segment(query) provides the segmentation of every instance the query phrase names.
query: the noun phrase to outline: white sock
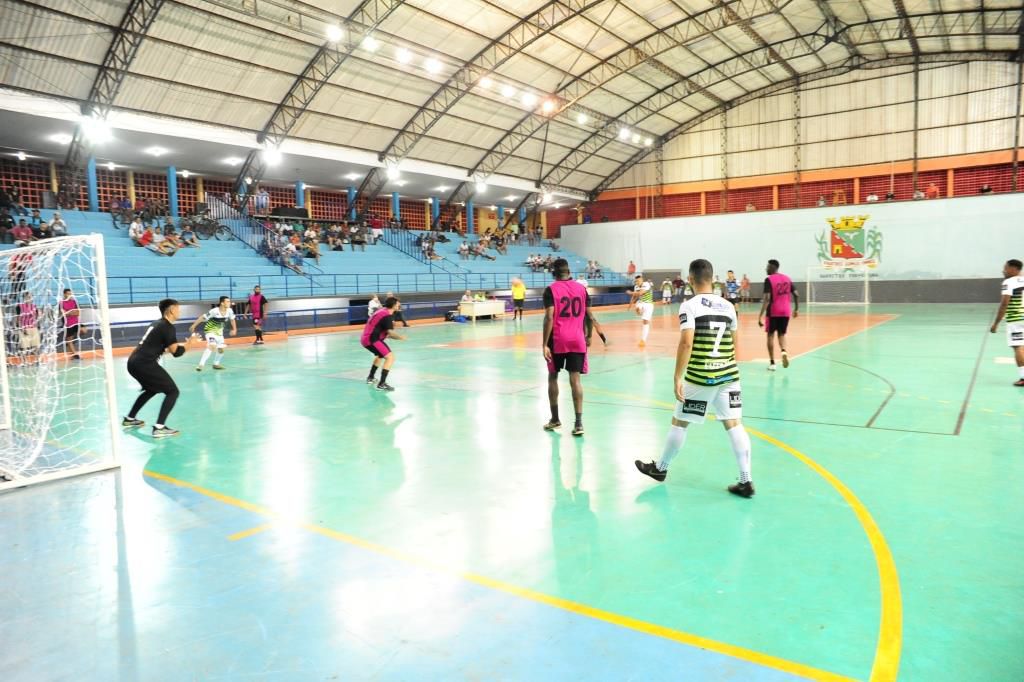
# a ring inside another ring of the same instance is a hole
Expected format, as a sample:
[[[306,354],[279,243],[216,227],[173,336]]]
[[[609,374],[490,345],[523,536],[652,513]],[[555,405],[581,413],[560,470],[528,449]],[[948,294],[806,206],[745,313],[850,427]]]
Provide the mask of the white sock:
[[[164,428],[164,425],[162,424],[154,424],[154,428],[160,429]]]
[[[200,368],[204,366],[212,353],[211,349],[207,347],[204,351],[202,355],[199,364]]]
[[[730,439],[740,472],[740,482],[743,483],[751,481],[751,442],[749,436],[742,425],[738,425],[727,431]]]
[[[650,324],[642,324],[642,340],[645,341],[647,340],[650,328]]]
[[[1019,375],[1020,379],[1024,380],[1024,366],[1020,366],[1018,367]]]
[[[218,350],[217,354],[214,359],[214,364],[216,365],[220,365],[222,360],[224,356],[224,352],[219,350]]]
[[[672,425],[667,435],[661,459],[657,466],[660,471],[667,471],[671,461],[676,455],[685,443],[687,433],[687,429],[679,426]]]

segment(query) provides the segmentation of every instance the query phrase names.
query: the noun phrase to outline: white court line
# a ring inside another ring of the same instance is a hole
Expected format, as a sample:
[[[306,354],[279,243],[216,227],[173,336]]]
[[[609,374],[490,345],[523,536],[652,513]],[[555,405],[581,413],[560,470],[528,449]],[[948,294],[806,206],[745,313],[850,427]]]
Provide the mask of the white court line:
[[[864,328],[860,329],[821,345],[815,347],[809,350],[790,357],[791,361],[795,359],[843,341],[856,335],[877,327],[895,319],[899,316],[897,314],[890,318]]]
[[[1012,365],[1016,363],[1015,357],[1008,357],[1001,356],[994,358],[995,364],[1001,364]]]

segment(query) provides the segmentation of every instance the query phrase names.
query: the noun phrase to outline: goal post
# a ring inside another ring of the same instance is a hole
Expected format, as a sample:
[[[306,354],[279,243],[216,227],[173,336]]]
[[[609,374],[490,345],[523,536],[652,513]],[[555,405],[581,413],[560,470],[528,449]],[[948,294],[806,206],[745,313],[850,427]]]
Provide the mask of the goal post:
[[[808,269],[807,280],[807,302],[811,304],[829,304],[868,305],[870,301],[870,268],[862,264],[844,266],[830,267],[812,267]]]
[[[0,490],[117,467],[119,433],[103,241],[100,235],[52,238],[18,248],[0,251],[0,418]],[[63,302],[66,288],[74,301]]]

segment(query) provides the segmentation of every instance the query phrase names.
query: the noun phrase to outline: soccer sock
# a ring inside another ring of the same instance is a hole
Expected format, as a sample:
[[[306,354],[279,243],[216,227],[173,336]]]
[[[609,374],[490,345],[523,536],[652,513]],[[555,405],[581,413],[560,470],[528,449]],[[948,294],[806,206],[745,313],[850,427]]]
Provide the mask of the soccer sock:
[[[261,341],[263,337],[263,333],[261,329],[256,329],[255,331],[256,339]]]
[[[371,368],[368,377],[368,379],[372,379],[375,377],[378,366],[374,364],[371,364]]]
[[[676,425],[672,425],[667,435],[661,458],[657,466],[658,470],[663,472],[667,470],[672,460],[683,446],[685,442],[687,434],[687,429]]]
[[[650,329],[650,325],[648,324],[643,324],[642,327],[642,340],[645,341],[647,340]]]
[[[389,374],[389,370],[387,369],[382,369],[381,374],[380,385],[386,384],[386,381]]]
[[[575,424],[577,425],[581,425],[582,423],[582,413],[580,412],[576,412],[575,415]]]
[[[727,430],[740,471],[740,483],[751,482],[751,442],[748,434],[742,424]]]
[[[199,364],[200,368],[204,366],[212,353],[211,349],[208,346],[204,351],[202,355]]]
[[[224,352],[222,350],[218,350],[218,351],[214,359],[214,364],[216,365],[220,365],[222,361],[224,356]]]
[[[560,421],[559,416],[559,409],[557,405],[550,405],[551,417],[551,421],[556,422]]]
[[[1018,369],[1020,379],[1024,380],[1024,366],[1019,366]]]

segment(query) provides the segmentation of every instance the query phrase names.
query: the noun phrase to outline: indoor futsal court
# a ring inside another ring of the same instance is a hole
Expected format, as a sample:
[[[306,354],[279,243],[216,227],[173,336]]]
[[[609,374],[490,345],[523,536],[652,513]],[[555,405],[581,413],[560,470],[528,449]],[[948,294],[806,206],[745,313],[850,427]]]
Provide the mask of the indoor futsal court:
[[[9,599],[19,602],[18,615],[0,624],[10,680],[72,679],[86,665],[93,679],[632,679],[869,679],[897,666],[910,679],[1012,680],[1024,664],[1017,601],[1024,539],[1011,521],[1021,516],[1021,499],[1009,483],[1024,475],[1020,458],[1024,396],[1005,394],[1006,349],[987,334],[989,306],[819,306],[791,322],[791,367],[769,374],[754,306],[741,306],[739,351],[758,496],[748,501],[723,494],[736,466],[720,426],[696,426],[664,485],[640,475],[631,462],[657,454],[673,406],[669,380],[677,336],[676,305],[658,307],[647,348],[637,349],[638,318],[620,307],[597,309],[611,345],[592,348],[585,389],[585,437],[542,431],[547,405],[539,337],[541,316],[466,324],[413,324],[397,351],[389,395],[364,384],[367,361],[356,332],[267,337],[265,347],[230,346],[223,372],[196,374],[188,357],[166,363],[182,389],[179,438],[156,442],[140,432],[126,438],[120,474],[85,477],[0,498],[0,536],[34,528],[0,563]],[[136,390],[121,373],[120,394]]]

